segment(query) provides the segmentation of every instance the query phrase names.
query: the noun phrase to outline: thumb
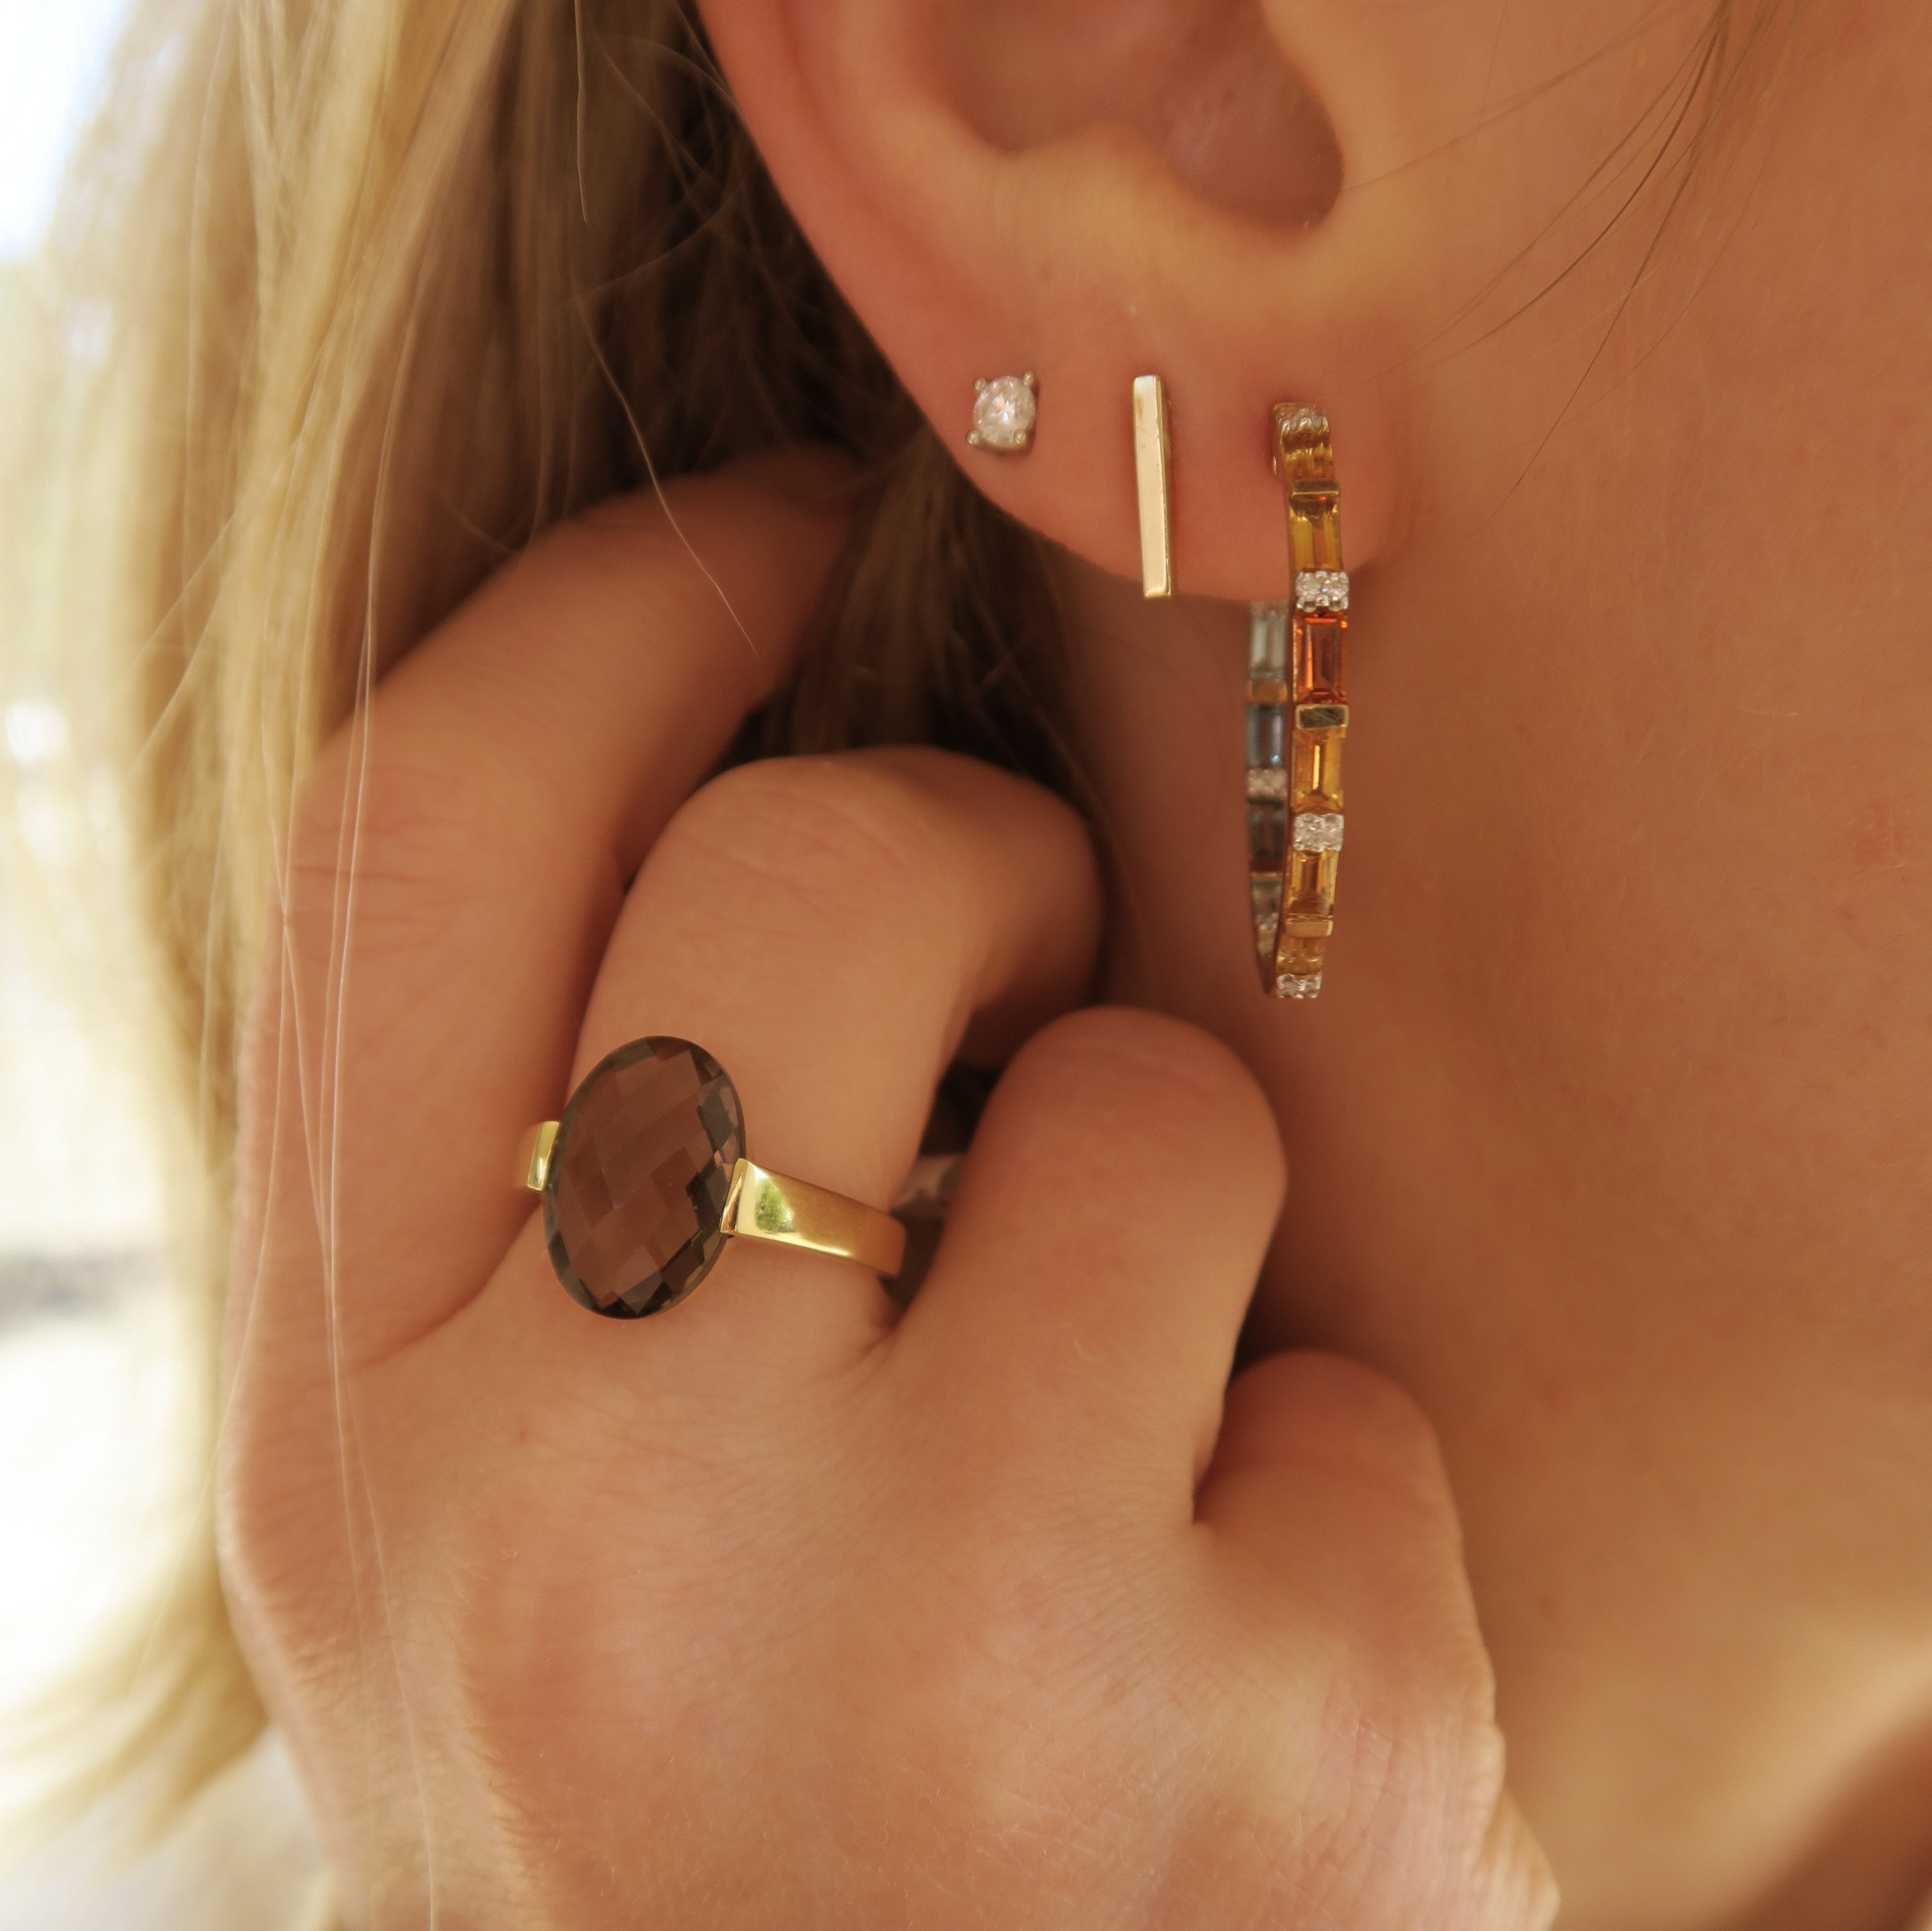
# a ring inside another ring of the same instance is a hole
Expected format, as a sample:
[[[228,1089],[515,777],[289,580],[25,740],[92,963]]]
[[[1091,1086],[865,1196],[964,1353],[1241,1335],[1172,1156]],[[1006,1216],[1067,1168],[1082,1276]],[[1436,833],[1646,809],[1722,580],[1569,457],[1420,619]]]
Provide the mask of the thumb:
[[[1196,1514],[1262,1588],[1262,1600],[1290,1606],[1298,1624],[1330,1622],[1354,1649],[1366,1643],[1416,1663],[1465,1667],[1472,1651],[1485,1686],[1489,1675],[1463,1565],[1460,1522],[1432,1426],[1415,1402],[1385,1375],[1335,1355],[1300,1351],[1270,1357],[1244,1371],[1228,1388],[1214,1455],[1197,1494]]]
[[[1498,1798],[1484,1845],[1483,1864],[1490,1888],[1488,1912],[1482,1921],[1485,1931],[1546,1931],[1557,1918],[1560,1901],[1557,1887],[1544,1853],[1507,1790]]]
[[[1196,1497],[1196,1522],[1211,1536],[1246,1624],[1285,1680],[1324,1682],[1328,1707],[1352,1710],[1354,1733],[1374,1738],[1375,1771],[1357,1797],[1376,1819],[1364,1825],[1363,1841],[1380,1843],[1360,1878],[1394,1923],[1420,1909],[1430,1924],[1460,1931],[1545,1931],[1556,1912],[1556,1892],[1544,1856],[1503,1787],[1504,1747],[1495,1719],[1494,1679],[1468,1581],[1456,1507],[1432,1426],[1415,1402],[1385,1376],[1340,1357],[1306,1351],[1274,1357],[1246,1370],[1229,1387],[1214,1456]],[[1361,1922],[1382,1924],[1375,1909],[1365,1909]]]

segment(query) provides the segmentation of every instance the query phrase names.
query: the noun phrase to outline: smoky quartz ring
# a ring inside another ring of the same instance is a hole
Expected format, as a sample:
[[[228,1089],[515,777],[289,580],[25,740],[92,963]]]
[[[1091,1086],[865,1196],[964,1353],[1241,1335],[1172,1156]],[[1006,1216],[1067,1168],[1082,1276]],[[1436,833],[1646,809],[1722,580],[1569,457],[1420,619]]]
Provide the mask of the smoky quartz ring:
[[[686,1300],[702,1284],[732,1238],[757,1240],[856,1261],[890,1279],[901,1270],[907,1231],[901,1220],[830,1190],[767,1171],[746,1158],[742,1108],[734,1084],[716,1059],[688,1040],[654,1036],[632,1042],[607,1056],[584,1078],[558,1121],[544,1123],[526,1135],[518,1171],[520,1183],[542,1195],[547,1249],[560,1282],[584,1307],[610,1318],[637,1318],[664,1312]]]

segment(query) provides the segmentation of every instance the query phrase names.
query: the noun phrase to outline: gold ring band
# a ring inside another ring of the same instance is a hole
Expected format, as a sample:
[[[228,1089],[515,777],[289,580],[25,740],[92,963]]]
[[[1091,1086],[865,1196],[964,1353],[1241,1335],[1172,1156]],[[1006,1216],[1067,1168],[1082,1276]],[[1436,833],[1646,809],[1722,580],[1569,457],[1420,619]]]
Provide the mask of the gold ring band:
[[[888,1279],[897,1276],[904,1261],[908,1230],[896,1217],[830,1190],[773,1173],[742,1157],[735,1167],[722,1225],[725,1236],[760,1240],[854,1261]]]
[[[577,1088],[560,1120],[544,1122],[526,1135],[517,1164],[518,1183],[543,1198],[546,1246],[559,1281],[580,1305],[611,1318],[634,1318],[665,1312],[697,1291],[730,1240],[746,1238],[851,1261],[891,1279],[904,1265],[908,1237],[904,1223],[889,1214],[823,1187],[770,1171],[745,1156],[742,1111],[731,1080],[712,1056],[689,1041],[655,1036],[632,1042],[605,1057]]]

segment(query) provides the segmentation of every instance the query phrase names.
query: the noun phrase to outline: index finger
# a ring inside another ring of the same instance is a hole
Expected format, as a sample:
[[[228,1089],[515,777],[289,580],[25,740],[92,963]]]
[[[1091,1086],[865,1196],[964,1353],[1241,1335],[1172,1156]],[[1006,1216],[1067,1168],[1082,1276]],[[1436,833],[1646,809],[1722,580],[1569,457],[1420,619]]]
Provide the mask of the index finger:
[[[364,1361],[430,1330],[478,1290],[529,1210],[507,1178],[518,1134],[548,1105],[568,1066],[589,988],[628,880],[664,822],[722,755],[744,715],[782,682],[846,529],[839,472],[826,459],[792,454],[674,484],[664,506],[646,497],[611,503],[550,534],[486,586],[398,666],[319,760],[292,826],[281,916],[254,1018],[243,1094],[243,1285],[260,1246],[272,1261],[262,1272],[316,1338],[325,1303],[332,1312],[326,1342]]]

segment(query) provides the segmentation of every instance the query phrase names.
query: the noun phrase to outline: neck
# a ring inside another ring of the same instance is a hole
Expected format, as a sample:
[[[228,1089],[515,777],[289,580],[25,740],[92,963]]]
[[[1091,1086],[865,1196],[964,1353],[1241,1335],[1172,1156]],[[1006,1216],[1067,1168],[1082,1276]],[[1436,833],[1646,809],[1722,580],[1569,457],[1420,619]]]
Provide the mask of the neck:
[[[1588,975],[1541,927],[1575,904],[1577,880],[1555,872],[1484,907],[1514,949],[1506,1010],[1479,974],[1468,997],[1446,997],[1441,968],[1468,955],[1434,929],[1447,856],[1429,843],[1452,778],[1427,766],[1433,718],[1456,715],[1453,692],[1384,680],[1351,772],[1364,829],[1343,867],[1334,986],[1315,1007],[1286,1009],[1260,997],[1246,945],[1239,740],[1244,613],[1206,605],[1143,607],[1136,591],[1076,569],[1069,587],[1087,759],[1100,795],[1120,881],[1107,995],[1177,1012],[1228,1040],[1270,1092],[1291,1157],[1292,1198],[1254,1309],[1256,1345],[1328,1346],[1390,1373],[1435,1420],[1462,1511],[1472,1580],[1496,1667],[1514,1792],[1550,1853],[1566,1898],[1565,1931],[1903,1931],[1932,1876],[1932,1423],[1882,1262],[1846,1249],[1838,1279],[1870,1273],[1871,1294],[1820,1295],[1818,1257],[1776,1238],[1776,1214],[1732,1213],[1723,1190],[1726,1144],[1671,1113],[1689,1155],[1720,1163],[1708,1177],[1647,1137],[1658,1061],[1598,1039]],[[1892,1326],[1850,1317],[1868,1300]],[[1422,685],[1432,659],[1404,667]]]

